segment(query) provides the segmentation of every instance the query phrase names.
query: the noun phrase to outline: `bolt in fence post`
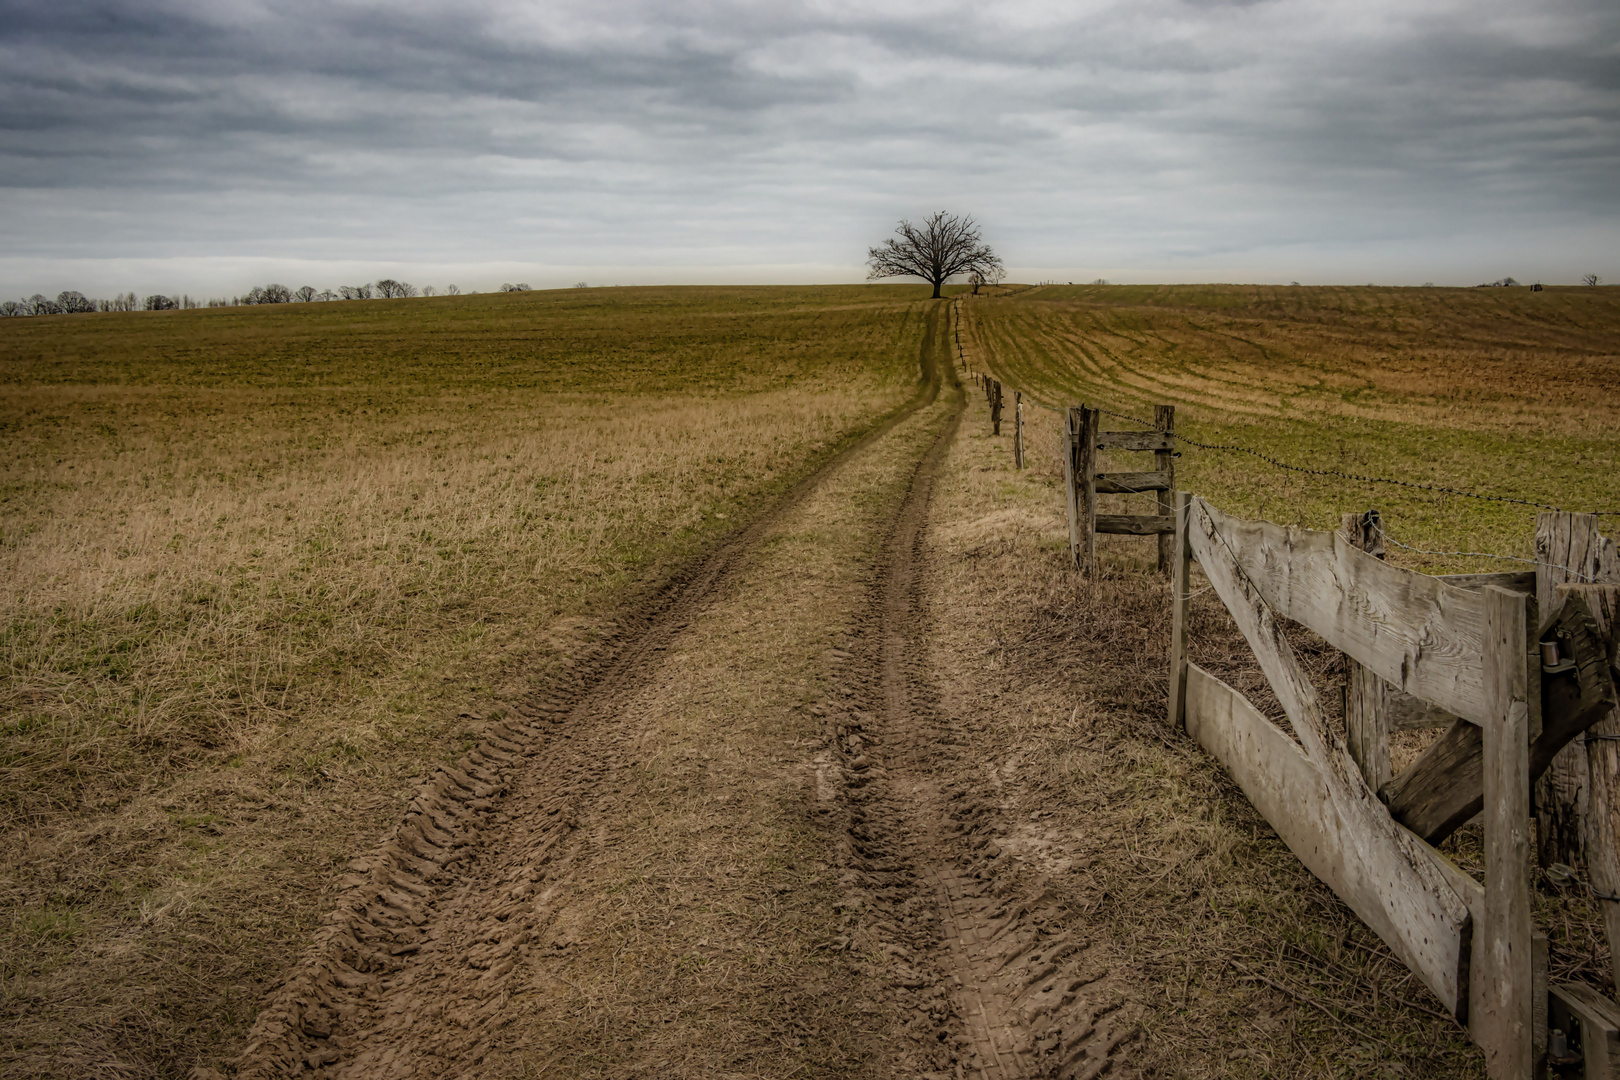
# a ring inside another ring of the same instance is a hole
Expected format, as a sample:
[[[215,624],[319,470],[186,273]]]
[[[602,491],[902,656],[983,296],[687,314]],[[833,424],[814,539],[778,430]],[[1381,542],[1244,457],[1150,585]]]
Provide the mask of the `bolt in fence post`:
[[[1172,594],[1172,634],[1170,646],[1169,719],[1172,729],[1186,731],[1187,642],[1188,638],[1189,590],[1191,554],[1186,533],[1188,525],[1190,498],[1189,492],[1171,492],[1171,512],[1175,518],[1174,549],[1171,578]]]
[[[1155,468],[1165,475],[1165,488],[1157,491],[1157,512],[1162,517],[1172,513],[1172,493],[1174,489],[1174,454],[1171,448],[1155,452]],[[1174,554],[1174,534],[1161,533],[1158,537],[1158,569],[1161,573],[1171,571]],[[1155,407],[1155,426],[1167,434],[1173,434],[1175,409],[1174,405],[1160,405]]]

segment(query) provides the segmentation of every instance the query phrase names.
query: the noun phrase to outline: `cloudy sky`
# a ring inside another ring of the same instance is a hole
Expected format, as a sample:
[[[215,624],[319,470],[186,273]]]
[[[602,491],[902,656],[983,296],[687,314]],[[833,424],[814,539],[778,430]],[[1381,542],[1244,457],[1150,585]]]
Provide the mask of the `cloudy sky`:
[[[1613,0],[1206,0],[748,3],[617,0],[276,0],[0,0],[0,296],[56,290],[227,293],[270,280],[323,287],[387,277],[484,289],[519,279],[531,284],[861,280],[864,251],[904,218],[942,208],[976,215],[1018,280],[1273,281],[1471,284],[1504,275],[1571,284],[1588,271],[1620,280],[1620,4]]]

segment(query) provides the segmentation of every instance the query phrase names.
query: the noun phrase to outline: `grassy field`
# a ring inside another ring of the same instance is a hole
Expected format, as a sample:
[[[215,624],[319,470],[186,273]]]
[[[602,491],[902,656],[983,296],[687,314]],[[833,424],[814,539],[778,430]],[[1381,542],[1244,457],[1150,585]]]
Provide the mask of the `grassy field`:
[[[1051,406],[1083,403],[1150,419],[1154,403],[1176,404],[1178,431],[1201,442],[1249,447],[1292,464],[1514,497],[1575,510],[1620,509],[1614,476],[1620,465],[1620,290],[1596,288],[1470,289],[1212,286],[1047,286],[969,303],[976,363]],[[1379,508],[1391,537],[1417,548],[1531,556],[1535,508],[1279,470],[1250,455],[1186,447],[1177,464],[1178,484],[1240,515],[1327,528],[1345,511]],[[1492,560],[1424,557],[1391,546],[1391,558],[1422,569],[1491,570],[1512,567]],[[1111,468],[1147,468],[1147,456],[1118,454]]]
[[[8,320],[0,343],[0,627],[6,668],[0,684],[0,1063],[1,1074],[163,1075],[238,1036],[295,941],[319,919],[330,868],[395,818],[413,776],[471,745],[506,702],[544,681],[693,556],[915,392],[925,291],[904,287],[622,289]]]

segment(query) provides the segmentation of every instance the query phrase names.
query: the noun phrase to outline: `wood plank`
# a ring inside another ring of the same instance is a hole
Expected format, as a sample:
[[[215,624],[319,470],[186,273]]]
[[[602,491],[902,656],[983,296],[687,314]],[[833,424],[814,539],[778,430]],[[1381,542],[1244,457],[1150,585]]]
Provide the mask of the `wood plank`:
[[[1586,839],[1590,881],[1597,892],[1606,896],[1620,896],[1620,710],[1611,709],[1587,731],[1585,746],[1590,784],[1586,823]],[[1615,674],[1620,645],[1620,585],[1608,584],[1580,585],[1559,585],[1554,593],[1564,599],[1579,598],[1590,612],[1610,674]],[[1599,899],[1597,903],[1604,916],[1606,936],[1610,945],[1614,974],[1620,978],[1620,902]]]
[[[1477,589],[1490,584],[1513,591],[1534,592],[1536,587],[1536,571],[1513,572],[1469,574],[1437,575],[1438,579],[1458,587]]]
[[[1082,407],[1079,445],[1077,461],[1081,524],[1080,535],[1082,544],[1080,565],[1083,573],[1089,577],[1096,573],[1096,550],[1095,545],[1097,510],[1095,483],[1097,446],[1096,437],[1100,414],[1097,410]]]
[[[1174,492],[1172,517],[1177,527],[1174,535],[1175,549],[1172,565],[1171,595],[1172,599],[1172,630],[1170,648],[1169,721],[1173,730],[1186,730],[1187,657],[1191,554],[1186,534],[1187,509],[1190,496],[1185,492]]]
[[[1156,508],[1158,516],[1169,516],[1172,512],[1173,501],[1170,494],[1174,489],[1174,453],[1167,449],[1155,452],[1155,471],[1164,475],[1165,481],[1156,498]],[[1158,540],[1158,570],[1163,573],[1171,572],[1173,559],[1175,555],[1175,540],[1172,534],[1160,534]],[[1156,405],[1155,410],[1155,427],[1168,434],[1174,431],[1175,405]]]
[[[1377,674],[1346,654],[1344,658],[1345,674],[1345,723],[1349,750],[1368,784],[1375,790],[1392,778],[1390,754],[1390,696],[1397,691]],[[1363,514],[1348,513],[1342,516],[1341,531],[1354,546],[1380,559],[1384,558],[1386,550],[1378,511],[1370,510]]]
[[[1450,725],[1458,719],[1455,715],[1430,702],[1409,695],[1390,687],[1386,700],[1391,731],[1417,730]]]
[[[1124,494],[1165,491],[1169,490],[1173,482],[1173,474],[1169,471],[1149,471],[1142,472],[1099,473],[1096,477],[1096,489],[1099,493]],[[1168,509],[1160,516],[1168,516]]]
[[[1525,1080],[1531,1073],[1533,1054],[1533,968],[1530,875],[1529,679],[1524,644],[1534,619],[1529,596],[1490,586],[1481,591],[1486,605],[1485,661],[1487,701],[1491,716],[1483,725],[1485,872],[1484,970],[1475,974],[1482,979],[1483,1026],[1487,1076],[1492,1080]]]
[[[1021,391],[1015,390],[1014,401],[1014,438],[1013,445],[1015,470],[1022,470],[1024,466],[1024,438],[1023,405]]]
[[[1309,761],[1346,824],[1342,839],[1357,852],[1379,852],[1376,865],[1357,864],[1357,871],[1372,874],[1368,880],[1356,876],[1340,894],[1449,1008],[1466,1010],[1466,987],[1461,985],[1461,933],[1468,911],[1429,855],[1427,845],[1397,824],[1366,784],[1344,746],[1328,728],[1313,686],[1303,673],[1267,602],[1236,560],[1231,542],[1215,527],[1206,502],[1191,499],[1187,534],[1194,556],[1252,648]],[[1357,555],[1382,566],[1364,552]]]
[[[1583,1058],[1585,1080],[1620,1080],[1620,1008],[1597,991],[1583,983],[1552,983],[1549,988],[1551,1003],[1549,1022],[1554,1026],[1560,1026],[1567,1034],[1571,1033],[1570,1017],[1577,1021]]]
[[[1096,432],[1096,449],[1128,450],[1137,451],[1165,451],[1172,450],[1174,445],[1173,437],[1163,432],[1149,430],[1145,431]]]
[[[1356,799],[1326,770],[1314,763],[1289,736],[1266,719],[1242,695],[1195,664],[1187,664],[1186,724],[1189,734],[1224,765],[1251,802],[1306,867],[1343,899],[1459,1019],[1468,1017],[1469,971],[1473,962],[1471,910],[1454,882],[1462,872],[1440,866],[1444,859],[1391,822],[1372,799]]]
[[[1395,819],[1431,844],[1437,844],[1480,811],[1483,805],[1483,744],[1479,728],[1459,720],[1400,775],[1381,787],[1379,793]],[[1574,671],[1538,680],[1538,693],[1542,699],[1543,729],[1530,746],[1530,773],[1532,781],[1544,774],[1564,747],[1611,712],[1617,695],[1608,671],[1604,644],[1582,596],[1567,597],[1547,632],[1560,634],[1576,664]]]
[[[1218,531],[1259,594],[1282,616],[1303,624],[1407,694],[1427,700],[1476,724],[1485,719],[1484,674],[1481,658],[1485,609],[1480,591],[1453,586],[1439,579],[1394,567],[1353,546],[1341,535],[1229,518],[1201,499],[1194,499],[1194,515],[1201,523],[1196,531],[1208,537]]]
[[[1094,516],[1096,533],[1140,535],[1173,534],[1175,530],[1174,518],[1154,515],[1099,515]]]

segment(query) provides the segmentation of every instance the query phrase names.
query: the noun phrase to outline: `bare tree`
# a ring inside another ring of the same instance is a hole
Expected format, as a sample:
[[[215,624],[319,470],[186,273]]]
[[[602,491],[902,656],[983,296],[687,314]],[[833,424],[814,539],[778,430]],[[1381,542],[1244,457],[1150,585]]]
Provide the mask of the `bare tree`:
[[[406,283],[390,279],[381,279],[374,285],[381,298],[391,299],[396,298],[403,298],[415,295],[415,288]]]
[[[579,281],[575,283],[574,288],[579,289],[583,289],[588,288],[587,282],[583,281]]]
[[[372,299],[372,288],[370,284],[355,286],[339,286],[339,294],[343,300]]]
[[[300,288],[293,293],[293,298],[296,302],[305,303],[311,302],[317,297],[317,291],[311,286],[307,285]]]
[[[500,291],[505,292],[519,292],[530,291],[530,285],[527,283],[507,283],[502,285]]]
[[[1002,263],[987,244],[982,243],[977,223],[969,216],[960,217],[941,211],[933,214],[919,227],[903,219],[895,230],[898,236],[868,250],[869,280],[895,276],[919,276],[931,283],[934,298],[938,298],[943,284],[953,275],[978,273],[986,282],[1002,273]]]
[[[460,295],[461,291],[456,285],[451,284],[446,287],[445,291],[446,295]]]
[[[145,310],[152,311],[175,310],[178,306],[178,301],[174,298],[158,294],[147,296],[144,303]]]
[[[1582,276],[1582,283],[1587,286],[1596,286],[1600,284],[1602,279],[1597,273],[1589,273]]]
[[[421,295],[425,297],[431,297],[435,295],[436,290],[434,286],[426,285],[421,288]]]

